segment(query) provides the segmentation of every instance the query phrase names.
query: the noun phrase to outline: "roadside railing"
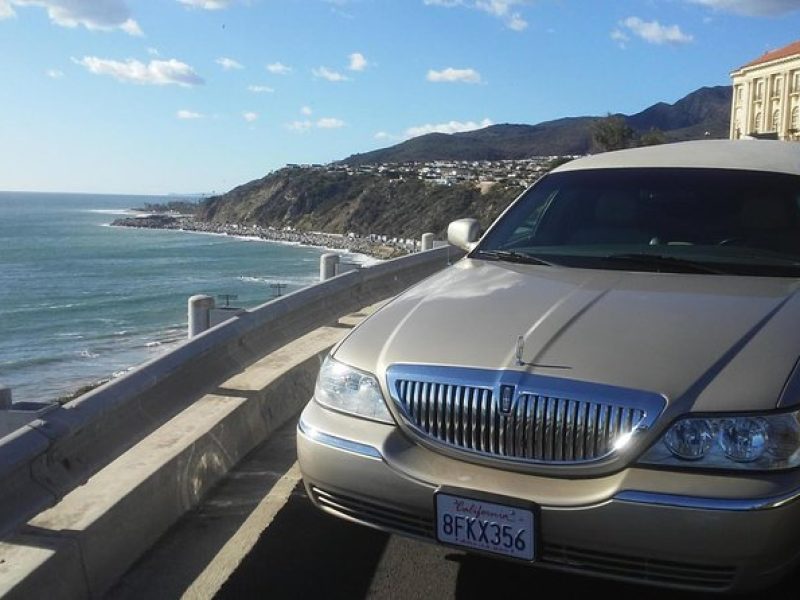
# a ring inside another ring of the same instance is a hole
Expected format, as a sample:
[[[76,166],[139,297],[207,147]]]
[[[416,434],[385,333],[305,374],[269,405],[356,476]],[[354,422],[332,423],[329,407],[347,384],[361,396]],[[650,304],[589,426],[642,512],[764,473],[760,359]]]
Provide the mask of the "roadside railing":
[[[402,257],[364,268],[345,272],[317,284],[277,298],[234,317],[193,337],[174,350],[44,415],[0,440],[0,537],[5,535],[44,509],[54,505],[64,496],[197,399],[263,356],[304,334],[361,308],[390,297],[439,270],[461,255],[459,250],[448,246]]]

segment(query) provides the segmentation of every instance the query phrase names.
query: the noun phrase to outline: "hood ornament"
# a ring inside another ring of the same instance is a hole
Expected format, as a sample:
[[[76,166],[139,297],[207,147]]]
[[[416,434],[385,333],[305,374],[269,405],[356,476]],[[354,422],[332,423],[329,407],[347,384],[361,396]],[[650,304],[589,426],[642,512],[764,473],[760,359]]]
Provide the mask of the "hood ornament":
[[[517,339],[516,350],[516,366],[525,366],[525,362],[523,361],[524,343],[524,337],[520,335]]]

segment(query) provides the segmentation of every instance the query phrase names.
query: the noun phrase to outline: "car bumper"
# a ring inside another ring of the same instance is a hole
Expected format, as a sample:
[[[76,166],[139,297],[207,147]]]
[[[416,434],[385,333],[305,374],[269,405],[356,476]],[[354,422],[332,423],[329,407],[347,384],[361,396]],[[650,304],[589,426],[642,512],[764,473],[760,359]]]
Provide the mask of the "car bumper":
[[[376,528],[429,540],[434,540],[434,492],[443,487],[486,496],[513,497],[538,506],[538,565],[629,581],[704,591],[744,591],[771,585],[798,561],[796,533],[800,520],[796,474],[743,477],[630,469],[601,478],[574,480],[549,478],[466,463],[412,443],[398,428],[329,411],[311,401],[302,414],[297,437],[298,458],[309,495],[318,507],[338,516]],[[692,488],[693,495],[677,492]]]

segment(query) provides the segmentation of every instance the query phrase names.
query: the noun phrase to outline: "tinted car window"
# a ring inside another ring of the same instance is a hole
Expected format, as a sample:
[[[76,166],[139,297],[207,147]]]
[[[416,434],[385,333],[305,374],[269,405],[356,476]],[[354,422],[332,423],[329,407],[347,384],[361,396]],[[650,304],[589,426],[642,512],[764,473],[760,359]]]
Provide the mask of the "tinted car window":
[[[504,251],[546,257],[551,261],[582,266],[610,266],[601,259],[614,255],[635,253],[674,257],[724,265],[725,273],[777,275],[797,275],[797,263],[800,259],[800,177],[786,174],[714,169],[602,169],[556,173],[544,178],[524,195],[487,234],[475,254],[480,257],[481,252]]]

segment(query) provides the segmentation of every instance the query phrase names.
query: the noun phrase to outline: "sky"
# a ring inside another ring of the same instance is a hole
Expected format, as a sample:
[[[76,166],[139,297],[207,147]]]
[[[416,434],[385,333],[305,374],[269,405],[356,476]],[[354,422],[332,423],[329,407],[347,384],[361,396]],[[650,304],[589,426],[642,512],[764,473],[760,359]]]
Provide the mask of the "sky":
[[[532,124],[563,117],[638,112],[659,101],[672,103],[702,86],[730,85],[730,72],[760,55],[800,39],[800,0],[0,0],[0,190],[150,194],[223,192],[290,163],[327,163],[434,131],[449,133],[504,123]]]

